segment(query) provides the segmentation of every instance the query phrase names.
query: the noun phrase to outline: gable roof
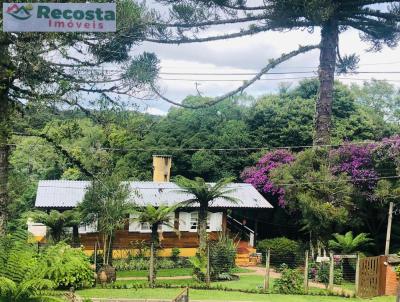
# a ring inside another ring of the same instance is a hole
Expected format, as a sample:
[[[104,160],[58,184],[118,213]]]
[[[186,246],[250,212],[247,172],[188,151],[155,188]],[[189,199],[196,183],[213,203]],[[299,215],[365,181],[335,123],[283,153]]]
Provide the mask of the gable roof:
[[[55,180],[44,180],[39,182],[36,197],[35,206],[39,208],[73,208],[83,200],[86,190],[90,185],[90,181],[77,181]],[[179,188],[175,183],[169,182],[140,182],[134,181],[129,183],[132,191],[132,201],[141,206],[151,204],[155,206],[162,205],[170,205],[184,201],[194,197],[190,194],[185,194],[178,192]],[[229,195],[238,199],[237,204],[220,199],[216,199],[210,207],[223,208],[274,208],[251,184],[241,183],[233,183],[227,186],[236,190]],[[193,205],[194,208],[199,205]]]

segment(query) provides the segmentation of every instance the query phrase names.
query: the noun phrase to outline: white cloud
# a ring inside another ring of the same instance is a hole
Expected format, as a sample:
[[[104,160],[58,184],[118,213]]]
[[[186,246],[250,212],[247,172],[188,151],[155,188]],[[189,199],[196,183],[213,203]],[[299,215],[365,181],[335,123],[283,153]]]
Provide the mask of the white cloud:
[[[168,113],[164,111],[157,108],[152,107],[148,107],[150,108],[147,108],[145,112],[152,115],[157,115],[164,116]]]
[[[258,71],[267,64],[269,59],[278,57],[282,53],[297,49],[299,45],[306,45],[319,43],[320,37],[319,29],[312,33],[298,30],[287,32],[272,32],[262,33],[252,36],[228,40],[201,43],[174,45],[167,45],[151,43],[144,43],[134,52],[148,51],[156,53],[161,61],[161,72],[190,73],[249,73]],[[235,88],[243,82],[239,81],[200,81],[204,80],[216,80],[221,79],[244,80],[251,76],[184,75],[162,75],[159,83],[166,95],[170,98],[179,101],[188,95],[197,94],[195,80],[199,83],[197,87],[202,95],[214,97],[225,93]],[[358,32],[354,30],[349,30],[340,35],[340,48],[342,54],[357,53],[360,57],[360,71],[374,71],[387,72],[400,70],[400,53],[399,48],[392,49],[384,48],[381,52],[375,53],[366,52],[368,45],[360,40]],[[280,82],[298,83],[298,79],[284,79],[312,76],[316,74],[269,75],[265,77],[274,79],[278,78],[283,80],[260,81],[247,89],[247,94],[258,95],[276,91]],[[319,58],[319,51],[313,51],[292,59],[278,67],[273,71],[310,71],[317,69]],[[350,76],[340,77],[341,82],[349,83],[353,82],[362,83],[362,79],[368,79],[372,78],[392,80],[395,85],[400,85],[400,75],[390,74],[359,74]],[[152,108],[157,108],[165,112],[170,105],[160,100],[155,100],[149,103]],[[219,34],[223,32],[219,27],[218,31],[208,32],[208,34]],[[380,64],[386,62],[396,62],[391,64]],[[167,79],[183,79],[181,80],[165,80]],[[232,26],[229,30],[236,29]]]

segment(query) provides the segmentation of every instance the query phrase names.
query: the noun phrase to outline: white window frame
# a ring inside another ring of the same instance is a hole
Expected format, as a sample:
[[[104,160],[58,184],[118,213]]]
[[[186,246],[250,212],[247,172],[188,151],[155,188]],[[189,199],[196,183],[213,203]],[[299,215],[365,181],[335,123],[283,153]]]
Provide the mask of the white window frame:
[[[89,224],[81,224],[78,229],[78,233],[80,234],[84,234],[97,233],[98,231],[98,221],[96,218],[96,220]]]
[[[139,223],[139,228],[140,228],[139,232],[142,233],[151,233],[152,231],[150,224],[147,222],[143,222]]]
[[[189,221],[189,232],[198,232],[198,226],[199,228],[198,219],[199,212],[197,211],[193,211],[188,214],[190,214]],[[211,214],[213,213],[207,212],[207,232],[211,232]],[[195,214],[197,217],[196,221],[194,222],[192,222],[192,219]],[[194,223],[197,223],[196,228],[192,228],[192,227]]]

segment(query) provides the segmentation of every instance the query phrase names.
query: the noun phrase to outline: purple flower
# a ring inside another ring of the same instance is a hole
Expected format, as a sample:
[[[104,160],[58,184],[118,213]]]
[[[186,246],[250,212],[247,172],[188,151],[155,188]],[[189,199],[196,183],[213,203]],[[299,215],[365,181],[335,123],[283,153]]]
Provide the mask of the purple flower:
[[[285,192],[284,188],[276,187],[270,179],[270,172],[280,166],[291,162],[295,160],[294,155],[290,151],[283,149],[280,149],[266,153],[258,162],[255,167],[251,167],[245,168],[240,177],[247,183],[251,184],[260,191],[267,194],[271,194],[273,196],[277,196],[279,206],[286,207]]]

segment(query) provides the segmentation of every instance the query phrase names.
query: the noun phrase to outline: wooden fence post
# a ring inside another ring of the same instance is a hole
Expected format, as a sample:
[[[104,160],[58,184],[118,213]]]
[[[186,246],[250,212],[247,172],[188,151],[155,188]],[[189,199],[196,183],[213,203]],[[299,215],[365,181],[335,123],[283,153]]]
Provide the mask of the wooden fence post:
[[[330,261],[329,278],[329,284],[328,288],[329,290],[333,290],[334,282],[334,261],[333,252],[330,252]]]
[[[267,249],[266,254],[266,265],[265,270],[264,287],[264,291],[267,291],[269,289],[269,285],[270,269],[270,251],[271,250]]]
[[[308,274],[309,270],[308,263],[309,252],[307,249],[305,252],[305,259],[304,276],[304,289],[307,294],[308,291]]]
[[[360,269],[360,257],[359,253],[357,253],[356,264],[355,281],[355,295],[358,296],[359,292],[359,285]]]

